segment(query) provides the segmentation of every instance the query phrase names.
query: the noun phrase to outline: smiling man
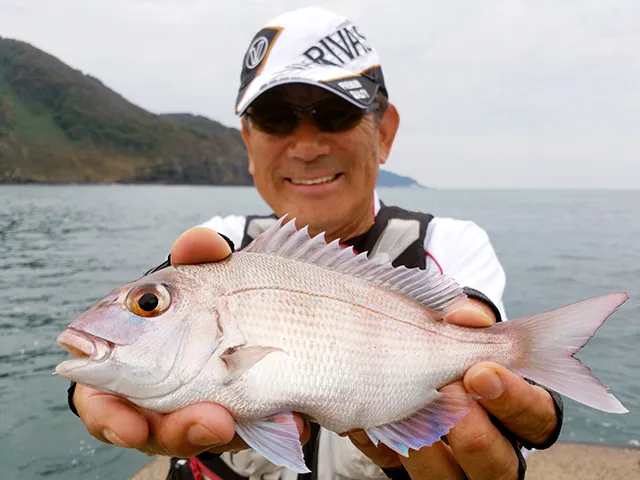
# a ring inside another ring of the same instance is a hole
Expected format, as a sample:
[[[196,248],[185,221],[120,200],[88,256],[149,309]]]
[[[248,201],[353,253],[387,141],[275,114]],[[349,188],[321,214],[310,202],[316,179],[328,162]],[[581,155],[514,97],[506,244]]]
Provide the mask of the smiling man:
[[[506,278],[485,231],[473,222],[441,217],[385,205],[374,191],[380,167],[388,158],[399,124],[399,113],[390,100],[377,54],[358,27],[344,17],[316,8],[304,8],[274,18],[253,37],[243,61],[236,111],[242,118],[242,131],[256,188],[274,212],[267,216],[219,216],[183,234],[174,244],[169,261],[162,265],[217,261],[244,247],[285,213],[296,218],[298,227],[308,225],[312,235],[325,231],[327,240],[337,239],[372,257],[383,256],[395,265],[434,270],[451,276],[464,286],[470,301],[444,321],[481,328],[506,319],[502,299]],[[440,441],[402,458],[385,446],[375,447],[361,431],[339,436],[296,417],[311,474],[299,475],[270,463],[235,435],[232,417],[218,404],[197,404],[165,416],[136,407],[122,399],[73,384],[68,399],[94,437],[116,445],[174,457],[169,478],[252,479],[358,479],[381,478],[511,480],[524,478],[525,463],[521,448],[548,448],[558,437],[562,421],[562,404],[558,395],[521,378],[495,364],[483,363],[470,368],[462,381],[446,386],[442,390],[465,390],[481,395],[480,403]]]
[[[322,88],[303,84],[286,84],[273,88],[262,95],[246,110],[242,132],[249,153],[249,168],[258,191],[277,216],[287,213],[295,215],[300,225],[310,225],[310,234],[325,232],[329,241],[337,238],[348,239],[367,231],[373,222],[372,196],[378,176],[379,166],[389,153],[398,122],[397,113],[392,110],[382,126],[381,119],[387,104],[384,94],[375,95],[367,106],[358,106]],[[368,111],[373,112],[372,121],[362,121]]]

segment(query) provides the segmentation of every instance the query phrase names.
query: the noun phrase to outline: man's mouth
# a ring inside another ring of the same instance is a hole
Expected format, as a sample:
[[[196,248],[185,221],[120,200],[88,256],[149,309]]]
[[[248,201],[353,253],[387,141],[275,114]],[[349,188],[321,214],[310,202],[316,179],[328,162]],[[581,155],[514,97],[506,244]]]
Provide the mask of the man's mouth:
[[[110,354],[113,348],[111,343],[82,331],[77,330],[73,328],[67,328],[57,337],[57,343],[63,348],[67,350],[70,354],[79,359],[85,358],[89,358],[96,361],[102,360]]]
[[[321,184],[330,183],[335,180],[343,174],[339,173],[338,174],[320,177],[315,178],[311,179],[293,178],[287,179],[292,183],[296,185],[317,185]]]

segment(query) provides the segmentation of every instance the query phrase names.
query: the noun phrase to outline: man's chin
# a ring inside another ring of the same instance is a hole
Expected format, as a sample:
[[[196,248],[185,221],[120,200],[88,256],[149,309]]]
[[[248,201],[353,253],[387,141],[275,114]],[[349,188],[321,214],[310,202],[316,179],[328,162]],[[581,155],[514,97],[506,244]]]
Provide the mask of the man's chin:
[[[341,211],[335,210],[328,210],[328,213],[323,213],[315,212],[313,216],[307,217],[300,221],[296,221],[296,226],[299,228],[308,225],[310,237],[313,237],[319,234],[324,233],[326,242],[330,242],[340,237],[340,235],[345,233],[345,227],[343,219],[344,215]],[[335,215],[330,214],[335,212]]]
[[[298,205],[292,205],[288,208],[275,212],[276,216],[280,218],[286,215],[285,222],[295,219],[295,225],[298,230],[308,226],[309,233],[312,237],[320,233],[329,232],[339,227],[341,217],[342,213],[337,211],[326,204],[310,205],[303,209],[299,203]]]

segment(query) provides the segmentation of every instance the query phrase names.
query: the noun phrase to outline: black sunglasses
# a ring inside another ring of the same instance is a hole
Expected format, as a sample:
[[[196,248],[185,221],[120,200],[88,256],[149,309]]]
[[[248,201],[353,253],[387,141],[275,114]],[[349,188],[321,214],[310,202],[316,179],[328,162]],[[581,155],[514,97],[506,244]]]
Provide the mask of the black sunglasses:
[[[300,124],[303,114],[307,113],[312,122],[322,131],[329,132],[343,132],[355,127],[360,123],[365,115],[378,109],[379,103],[373,103],[365,108],[361,108],[339,97],[332,97],[307,106],[301,106],[290,104],[279,100],[257,101],[247,110],[247,115],[252,121],[253,126],[257,129],[267,133],[284,135],[292,133]]]

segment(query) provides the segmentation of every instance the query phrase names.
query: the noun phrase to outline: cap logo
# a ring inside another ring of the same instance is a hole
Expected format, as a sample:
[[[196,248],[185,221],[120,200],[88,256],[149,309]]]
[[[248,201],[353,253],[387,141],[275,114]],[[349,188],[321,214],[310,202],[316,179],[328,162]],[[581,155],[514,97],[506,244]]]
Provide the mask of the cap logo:
[[[267,38],[263,36],[259,36],[253,41],[248,50],[245,61],[245,66],[249,69],[253,69],[259,65],[264,58],[268,50],[269,42]]]

